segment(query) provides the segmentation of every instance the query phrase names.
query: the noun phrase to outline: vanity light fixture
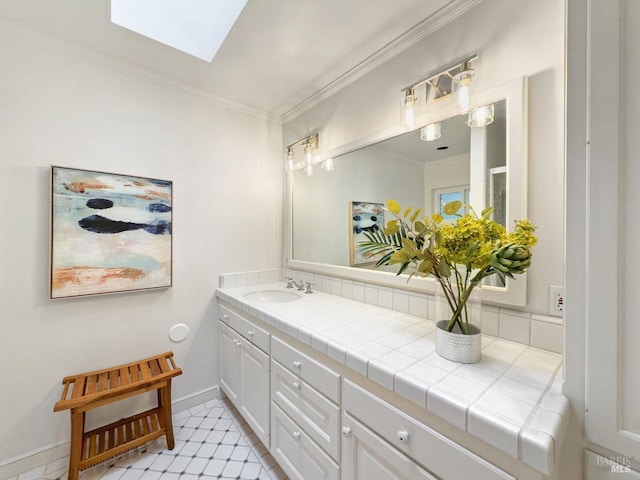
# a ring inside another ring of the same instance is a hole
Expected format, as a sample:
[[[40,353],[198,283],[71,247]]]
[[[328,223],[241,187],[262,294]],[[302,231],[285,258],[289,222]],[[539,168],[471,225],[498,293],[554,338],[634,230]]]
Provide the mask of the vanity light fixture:
[[[433,141],[439,139],[441,136],[441,122],[437,122],[428,125],[420,129],[420,139],[423,141]]]
[[[404,122],[409,129],[413,129],[415,125],[415,109],[419,102],[419,98],[417,92],[418,87],[424,91],[424,103],[428,104],[434,101],[451,95],[455,90],[458,94],[458,104],[464,109],[464,113],[468,112],[471,104],[470,90],[471,82],[475,72],[471,67],[471,62],[479,57],[475,54],[451,65],[442,70],[406,87],[401,90],[401,106],[402,104]]]
[[[305,169],[308,175],[312,175],[314,170],[314,154],[319,148],[319,137],[317,133],[315,133],[301,139],[287,146],[286,165],[286,170],[292,172]],[[296,147],[302,147],[303,161],[295,161],[295,151]]]
[[[489,104],[491,105],[480,106],[469,112],[467,121],[467,125],[471,127],[482,127],[491,124],[494,120],[494,104]]]

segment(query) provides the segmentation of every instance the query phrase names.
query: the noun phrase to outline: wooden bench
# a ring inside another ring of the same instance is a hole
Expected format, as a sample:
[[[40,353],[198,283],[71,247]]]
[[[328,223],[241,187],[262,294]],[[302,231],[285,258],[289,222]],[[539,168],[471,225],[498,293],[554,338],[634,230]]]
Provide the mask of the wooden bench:
[[[168,449],[172,450],[175,444],[173,432],[171,408],[171,379],[183,372],[176,365],[173,358],[173,352],[167,352],[156,356],[114,367],[66,377],[61,381],[64,387],[61,399],[54,405],[54,412],[71,409],[71,443],[68,480],[77,480],[80,471],[165,435]],[[84,432],[86,411],[129,397],[157,389],[157,406],[149,410],[95,429]]]

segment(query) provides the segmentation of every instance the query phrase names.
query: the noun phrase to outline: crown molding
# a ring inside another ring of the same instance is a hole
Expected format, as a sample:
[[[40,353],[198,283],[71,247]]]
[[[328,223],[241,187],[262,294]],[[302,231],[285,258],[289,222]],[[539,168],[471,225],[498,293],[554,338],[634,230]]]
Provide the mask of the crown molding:
[[[171,80],[164,76],[109,55],[104,54],[68,41],[11,23],[0,21],[0,31],[15,38],[32,44],[41,50],[74,57],[86,62],[99,65],[114,72],[154,84],[177,92],[204,99],[213,105],[281,125],[281,117],[276,115],[216,96],[201,89],[193,87],[181,82]]]
[[[282,124],[286,123],[294,119],[320,102],[336,93],[421,40],[427,36],[480,3],[483,0],[451,0],[448,4],[407,31],[333,81],[305,100],[282,115]]]

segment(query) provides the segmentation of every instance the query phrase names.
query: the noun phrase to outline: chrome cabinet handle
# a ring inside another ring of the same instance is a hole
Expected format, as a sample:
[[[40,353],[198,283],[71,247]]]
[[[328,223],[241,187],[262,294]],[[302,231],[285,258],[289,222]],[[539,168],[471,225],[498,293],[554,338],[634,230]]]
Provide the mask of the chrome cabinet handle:
[[[292,433],[292,437],[296,440],[298,440],[300,438],[301,434],[299,431],[296,431]]]
[[[397,436],[398,441],[403,444],[408,444],[409,442],[410,436],[408,431],[404,430],[399,430],[401,431],[398,431],[396,436]]]
[[[346,438],[350,437],[352,432],[351,428],[347,426],[346,426],[342,428],[342,435]]]
[[[299,361],[294,361],[293,364],[293,368],[299,369],[300,367],[301,369],[301,362]]]
[[[235,345],[239,347],[240,345],[241,347],[241,342],[239,340],[235,339],[234,338],[233,342]]]
[[[247,334],[249,337],[253,337],[255,333],[253,330],[249,330],[248,332],[247,330]]]
[[[298,382],[294,382],[292,385],[293,389],[298,390],[300,390],[301,384]]]
[[[222,317],[224,320],[228,320],[229,319],[229,315],[227,314],[223,314]]]

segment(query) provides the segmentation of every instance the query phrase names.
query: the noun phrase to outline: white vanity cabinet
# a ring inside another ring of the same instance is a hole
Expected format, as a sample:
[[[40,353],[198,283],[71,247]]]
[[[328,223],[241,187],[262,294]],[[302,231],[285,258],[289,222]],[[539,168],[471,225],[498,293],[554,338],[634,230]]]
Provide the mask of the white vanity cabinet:
[[[272,337],[271,352],[271,397],[272,401],[271,450],[272,454],[290,478],[302,480],[338,480],[340,476],[339,458],[340,450],[340,375],[334,372],[276,337]]]
[[[237,314],[221,306],[220,327],[220,347],[221,385],[223,390],[243,416],[252,429],[265,446],[269,447],[270,427],[270,369],[268,333]],[[228,324],[239,325],[242,334]],[[256,343],[266,348],[266,352],[254,344],[254,339],[257,339]],[[265,335],[267,340],[264,344]]]
[[[362,480],[370,478],[383,479],[402,479],[407,480],[422,479],[465,480],[516,480],[513,476],[503,471],[422,423],[348,380],[344,380],[342,392],[342,459],[343,473],[342,480]]]

